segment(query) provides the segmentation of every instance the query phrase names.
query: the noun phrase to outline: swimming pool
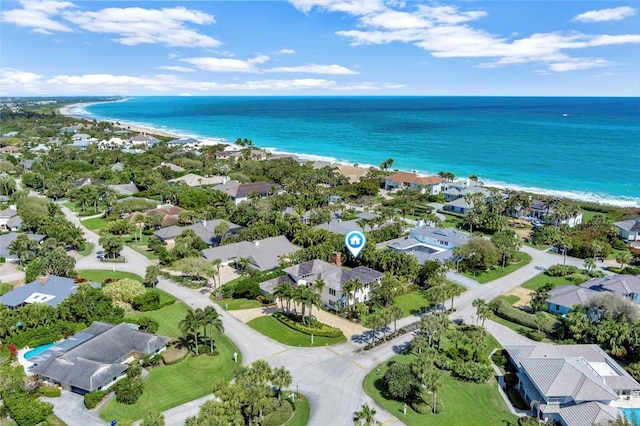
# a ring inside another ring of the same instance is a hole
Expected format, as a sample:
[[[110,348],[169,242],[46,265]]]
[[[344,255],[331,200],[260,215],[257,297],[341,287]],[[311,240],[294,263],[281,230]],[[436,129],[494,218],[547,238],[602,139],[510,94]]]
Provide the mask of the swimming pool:
[[[633,424],[637,426],[640,426],[640,408],[621,408],[622,411],[627,419]]]
[[[28,360],[55,346],[57,344],[55,343],[48,343],[50,344],[41,345],[26,352],[24,356],[25,359]]]

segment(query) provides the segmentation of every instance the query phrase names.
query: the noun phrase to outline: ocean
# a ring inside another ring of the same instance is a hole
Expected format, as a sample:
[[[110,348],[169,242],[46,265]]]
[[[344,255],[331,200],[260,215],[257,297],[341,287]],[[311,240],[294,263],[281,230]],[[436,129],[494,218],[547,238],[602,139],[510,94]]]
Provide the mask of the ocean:
[[[248,138],[257,146],[279,153],[294,153],[309,158],[377,166],[389,157],[393,159],[392,169],[413,170],[426,175],[448,170],[460,178],[474,174],[487,184],[610,204],[640,207],[640,98],[466,97],[134,97],[124,101],[78,106],[72,113],[99,119],[124,122],[193,137],[217,139],[232,142],[238,138]]]

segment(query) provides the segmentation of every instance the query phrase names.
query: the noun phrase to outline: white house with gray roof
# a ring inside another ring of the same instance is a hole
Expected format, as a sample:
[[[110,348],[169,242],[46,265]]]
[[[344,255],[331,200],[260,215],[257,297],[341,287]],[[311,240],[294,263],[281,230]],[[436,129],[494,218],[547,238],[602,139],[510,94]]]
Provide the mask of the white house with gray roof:
[[[565,285],[557,287],[548,292],[549,297],[545,300],[549,313],[566,314],[572,310],[575,305],[587,305],[593,298],[606,292],[610,292],[618,295],[637,304],[640,304],[640,277],[631,275],[619,274],[607,276],[592,279],[578,286],[569,285]]]
[[[164,242],[171,243],[186,230],[193,230],[197,237],[209,245],[214,246],[220,244],[221,240],[221,237],[216,235],[215,229],[224,222],[228,224],[228,230],[225,236],[233,235],[243,229],[243,227],[234,223],[219,219],[215,219],[213,220],[207,220],[186,226],[181,226],[173,225],[162,228],[154,232],[154,234],[160,241]]]
[[[392,240],[386,243],[387,248],[395,251],[410,254],[417,258],[419,263],[423,264],[430,259],[445,261],[453,257],[453,249],[458,246],[465,243],[470,239],[467,234],[453,228],[448,228],[442,229],[429,226],[421,226],[413,229],[409,231],[409,236],[403,239]]]
[[[626,241],[631,245],[633,245],[632,242],[636,242],[640,241],[640,215],[636,217],[628,220],[622,221],[614,222],[614,224],[618,229],[620,237]]]
[[[125,323],[114,325],[95,321],[90,327],[58,344],[29,361],[35,364],[28,371],[53,384],[59,385],[63,388],[79,394],[84,394],[104,389],[108,387],[126,375],[126,371],[130,362],[143,356],[157,354],[164,350],[170,340],[169,338],[135,330]]]
[[[504,346],[517,370],[518,383],[517,388],[527,404],[539,404],[540,414],[543,420],[554,420],[565,426],[575,426],[592,425],[589,419],[604,419],[615,418],[617,411],[614,406],[620,398],[640,399],[640,384],[609,356],[596,345],[562,345],[533,344],[527,345]]]
[[[11,233],[0,234],[0,257],[4,257],[6,261],[17,261],[19,257],[15,254],[11,254],[10,245],[14,242],[20,233],[10,232]],[[24,234],[31,240],[41,243],[46,237],[45,235],[37,234]]]
[[[266,271],[274,269],[278,267],[281,259],[300,250],[298,246],[292,245],[285,236],[277,236],[251,242],[245,241],[206,249],[201,251],[201,256],[210,261],[216,259],[220,259],[223,265],[236,262],[243,258],[249,261],[249,267],[260,271]]]
[[[45,303],[53,307],[57,306],[70,295],[76,292],[78,284],[74,279],[52,275],[49,275],[17,288],[1,296],[0,297],[0,303],[12,309],[18,308],[27,304],[36,303]],[[100,284],[91,281],[90,285],[96,288],[101,288]]]
[[[355,303],[367,301],[371,287],[382,279],[383,273],[364,266],[348,269],[342,267],[337,259],[338,264],[316,259],[283,269],[286,275],[260,283],[260,289],[266,293],[272,293],[277,286],[283,283],[289,283],[294,287],[303,285],[313,287],[316,281],[323,280],[325,284],[320,294],[321,301],[331,309],[337,310],[349,303]],[[357,280],[362,284],[362,288],[355,291],[351,298],[352,302],[348,301],[344,289],[345,282]]]

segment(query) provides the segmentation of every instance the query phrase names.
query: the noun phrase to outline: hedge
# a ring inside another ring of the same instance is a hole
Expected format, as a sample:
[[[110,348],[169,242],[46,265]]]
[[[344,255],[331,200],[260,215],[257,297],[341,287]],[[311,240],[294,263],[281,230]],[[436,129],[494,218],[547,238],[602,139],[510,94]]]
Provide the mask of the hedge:
[[[102,390],[97,392],[88,393],[84,395],[84,404],[87,409],[92,409],[99,405],[110,392],[112,390]]]
[[[274,312],[273,317],[277,319],[282,323],[295,330],[309,335],[313,334],[313,335],[321,337],[335,338],[344,335],[340,329],[328,326],[323,324],[321,328],[316,328],[308,327],[287,317],[284,313],[280,312]]]
[[[3,392],[2,398],[11,418],[15,420],[18,425],[25,426],[34,426],[39,424],[44,421],[49,415],[53,413],[53,408],[51,404],[39,400],[24,392]]]
[[[41,345],[55,342],[74,334],[86,328],[85,323],[77,323],[69,321],[59,321],[50,325],[37,327],[22,331],[8,338],[7,341],[14,344],[19,348],[28,347],[34,348]]]
[[[52,398],[61,396],[61,391],[60,389],[56,387],[46,386],[41,386],[39,389],[39,394],[44,397],[48,397]]]
[[[530,314],[512,306],[507,301],[500,299],[496,299],[494,314],[508,321],[527,327],[534,329],[539,328],[535,321],[535,315]],[[558,318],[548,317],[548,320],[541,330],[548,334],[554,334],[561,330],[563,326],[562,322]]]

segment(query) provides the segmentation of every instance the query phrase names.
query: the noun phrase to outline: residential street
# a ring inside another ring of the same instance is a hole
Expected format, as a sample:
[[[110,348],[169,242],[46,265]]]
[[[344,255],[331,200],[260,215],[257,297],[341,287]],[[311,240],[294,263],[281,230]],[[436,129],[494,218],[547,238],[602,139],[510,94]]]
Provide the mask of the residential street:
[[[378,420],[386,425],[401,425],[395,415],[401,415],[399,403],[397,412],[391,414],[373,402],[363,391],[362,382],[366,374],[378,365],[401,351],[413,337],[413,333],[402,336],[370,351],[362,351],[363,339],[357,337],[340,345],[321,348],[296,348],[283,345],[268,338],[250,328],[215,304],[208,298],[208,294],[181,286],[170,280],[160,278],[158,286],[195,309],[213,305],[223,316],[225,334],[240,348],[243,363],[247,364],[259,359],[264,359],[274,366],[284,366],[291,371],[293,378],[292,388],[296,387],[310,400],[311,410],[310,425],[350,424],[353,413],[365,402],[376,408]],[[493,299],[540,273],[542,269],[563,261],[561,256],[544,252],[525,246],[522,250],[532,256],[532,262],[504,278],[482,285],[465,277],[459,276],[469,289],[454,301],[457,311],[452,315],[452,319],[461,319],[468,323],[475,322],[475,309],[470,305],[475,298]],[[126,246],[121,254],[127,259],[126,263],[113,264],[100,262],[96,255],[99,250],[98,235],[82,227],[88,240],[94,244],[93,253],[77,262],[77,269],[113,269],[132,272],[144,277],[146,267],[151,263],[147,258]],[[196,415],[201,401],[184,404],[167,411],[165,415],[168,425],[181,425],[188,416]],[[491,321],[486,321],[487,330],[502,344],[524,343],[528,340],[509,329]],[[398,320],[398,327],[420,320],[416,315]],[[70,210],[61,206],[64,213],[71,222],[78,224],[78,220]],[[583,260],[567,258],[567,264],[582,266]]]

